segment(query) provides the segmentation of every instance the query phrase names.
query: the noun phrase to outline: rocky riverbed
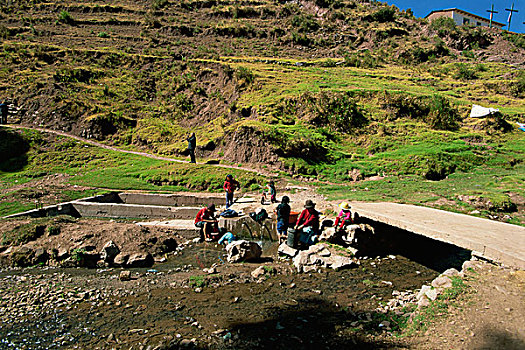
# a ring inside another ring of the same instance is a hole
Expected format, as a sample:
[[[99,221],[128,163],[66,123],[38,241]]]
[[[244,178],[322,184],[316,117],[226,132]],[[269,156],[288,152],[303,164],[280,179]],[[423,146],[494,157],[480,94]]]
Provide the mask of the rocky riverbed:
[[[400,256],[362,258],[358,267],[338,271],[323,268],[307,273],[298,273],[290,258],[264,255],[260,261],[237,264],[227,263],[223,248],[211,243],[190,243],[169,256],[166,262],[156,264],[154,269],[142,268],[131,269],[117,268],[90,269],[45,267],[6,269],[1,272],[0,339],[1,347],[17,349],[84,348],[162,349],[189,346],[200,348],[309,348],[314,346],[324,348],[355,344],[371,348],[398,342],[387,335],[396,329],[394,322],[380,325],[384,318],[378,308],[400,293],[411,294],[437,276],[436,272]],[[122,271],[129,271],[129,277],[121,278]],[[262,273],[253,273],[263,265]]]

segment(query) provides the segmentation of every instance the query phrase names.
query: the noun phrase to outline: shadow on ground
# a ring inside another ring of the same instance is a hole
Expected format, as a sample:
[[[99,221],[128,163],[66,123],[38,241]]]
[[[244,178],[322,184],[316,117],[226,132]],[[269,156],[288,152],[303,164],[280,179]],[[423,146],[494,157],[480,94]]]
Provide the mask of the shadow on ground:
[[[357,314],[347,309],[343,309],[335,304],[320,298],[310,298],[296,301],[298,305],[278,307],[258,311],[265,314],[265,319],[261,321],[252,321],[248,319],[244,322],[231,324],[229,328],[232,340],[217,344],[216,349],[347,349],[351,348],[360,349],[375,349],[406,348],[406,345],[399,341],[389,339],[384,341],[377,333],[375,337],[367,336],[363,330],[359,329],[356,320],[360,319],[363,313]],[[371,310],[372,318],[375,319],[376,313]]]
[[[27,152],[29,151],[30,146],[28,142],[17,132],[0,127],[0,171],[7,172],[13,172],[21,170],[28,162]]]

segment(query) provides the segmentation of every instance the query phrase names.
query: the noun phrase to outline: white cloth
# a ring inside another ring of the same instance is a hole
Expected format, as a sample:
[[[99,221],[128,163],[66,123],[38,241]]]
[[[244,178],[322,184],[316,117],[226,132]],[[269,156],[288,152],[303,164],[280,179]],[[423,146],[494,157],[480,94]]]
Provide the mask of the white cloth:
[[[482,117],[499,112],[499,109],[492,108],[488,108],[473,104],[470,114],[470,118],[471,117],[477,118]]]

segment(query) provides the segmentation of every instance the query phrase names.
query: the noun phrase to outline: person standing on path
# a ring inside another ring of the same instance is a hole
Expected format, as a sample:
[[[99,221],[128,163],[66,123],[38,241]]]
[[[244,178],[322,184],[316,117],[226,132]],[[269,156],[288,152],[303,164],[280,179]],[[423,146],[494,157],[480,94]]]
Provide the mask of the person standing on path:
[[[224,183],[223,189],[225,190],[226,194],[226,208],[228,208],[233,204],[234,194],[234,193],[236,189],[240,189],[240,185],[238,181],[235,180],[231,174],[228,174]]]
[[[6,101],[3,101],[0,105],[0,124],[7,124],[8,106]]]
[[[196,163],[195,156],[196,142],[196,138],[195,133],[192,132],[187,139],[188,143],[188,149],[190,156],[190,163]]]

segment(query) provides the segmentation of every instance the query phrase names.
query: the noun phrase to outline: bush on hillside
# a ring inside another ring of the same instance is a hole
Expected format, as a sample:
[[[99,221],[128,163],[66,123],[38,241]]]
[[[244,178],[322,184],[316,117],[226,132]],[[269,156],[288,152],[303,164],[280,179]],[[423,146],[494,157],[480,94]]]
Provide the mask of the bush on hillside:
[[[337,94],[333,95],[323,92],[315,102],[315,112],[314,116],[310,121],[311,124],[320,127],[326,127],[331,131],[335,131],[343,133],[348,133],[367,124],[368,120],[352,98],[347,94]]]
[[[392,7],[383,7],[377,11],[364,17],[364,20],[371,21],[379,22],[383,23],[388,22],[392,22],[395,20],[396,16],[396,12],[394,8]]]
[[[319,29],[319,25],[317,21],[314,16],[309,14],[308,15],[300,14],[302,15],[298,15],[294,16],[291,20],[291,23],[293,27],[297,28],[298,32],[302,32],[306,33],[313,32]]]
[[[449,100],[441,96],[435,95],[431,97],[418,97],[401,94],[390,95],[386,93],[383,107],[392,112],[395,118],[406,118],[423,121],[429,124],[433,129],[448,130],[456,130],[459,126],[461,118],[457,109],[451,105]]]
[[[400,53],[399,58],[402,63],[409,64],[418,64],[423,63],[441,56],[442,57],[450,55],[450,51],[443,41],[443,40],[437,38],[434,42],[433,46],[427,48],[423,48],[416,44],[412,47]]]
[[[467,80],[473,80],[478,78],[475,68],[471,68],[471,66],[467,64],[463,63],[459,63],[457,65],[456,63],[457,70],[457,74],[456,72],[455,77],[456,79]]]
[[[455,107],[451,106],[450,101],[442,96],[434,95],[431,99],[429,103],[429,107],[430,111],[426,120],[434,129],[449,130],[455,130],[459,128],[459,123],[461,119],[459,112]]]
[[[350,54],[348,53],[343,54],[344,60],[344,65],[349,67],[364,68],[375,68],[380,66],[380,60],[374,56],[368,50],[363,52],[354,52]]]
[[[520,48],[525,49],[525,34],[512,33],[508,32],[504,32],[502,36],[503,36],[503,38]]]
[[[335,9],[342,8],[343,6],[347,8],[353,8],[356,6],[355,3],[344,4],[342,0],[315,0],[315,4],[320,7],[323,8],[330,8]]]
[[[432,21],[429,28],[437,32],[437,34],[441,37],[449,36],[453,33],[457,33],[458,28],[457,27],[455,22],[452,18],[444,17],[440,17],[433,20]]]
[[[169,4],[169,1],[167,0],[153,0],[151,6],[153,10],[159,10],[165,7]]]
[[[523,70],[518,73],[517,80],[514,84],[513,82],[511,89],[514,96],[519,97],[524,96],[525,94],[525,70],[524,72]]]
[[[63,23],[70,24],[74,24],[75,21],[69,12],[63,10],[59,13],[58,17],[58,21]]]
[[[249,68],[243,67],[239,67],[236,71],[235,75],[237,79],[238,80],[245,83],[247,85],[249,85],[253,83],[255,79],[255,75],[254,74]]]

